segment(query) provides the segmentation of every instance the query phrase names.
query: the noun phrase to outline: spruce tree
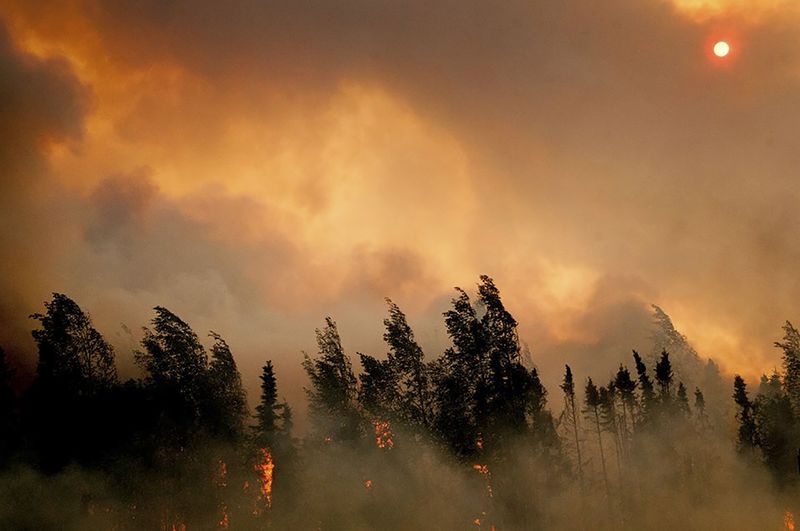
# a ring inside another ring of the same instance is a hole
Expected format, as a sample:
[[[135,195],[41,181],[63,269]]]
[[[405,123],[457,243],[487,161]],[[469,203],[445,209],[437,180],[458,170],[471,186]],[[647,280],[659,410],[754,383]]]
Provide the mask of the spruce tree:
[[[378,360],[370,355],[359,354],[363,372],[359,375],[360,387],[358,394],[359,401],[364,409],[371,415],[373,421],[389,421],[393,422],[403,415],[402,401],[397,374],[394,370],[394,365],[391,360]]]
[[[242,385],[241,377],[228,344],[220,335],[211,331],[210,336],[215,340],[211,350],[211,360],[208,371],[209,393],[210,403],[207,414],[211,432],[229,440],[239,439],[244,433],[244,427],[247,414],[247,404],[245,392]]]
[[[501,299],[499,291],[490,277],[482,274],[478,290],[481,304],[486,311],[480,320],[487,343],[490,372],[490,401],[489,405],[494,422],[499,430],[520,433],[525,429],[525,411],[526,407],[525,390],[528,384],[528,373],[521,364],[520,347],[517,331],[517,322],[506,309]]]
[[[257,444],[262,447],[271,448],[274,442],[276,433],[278,430],[278,420],[280,413],[281,406],[278,402],[277,385],[273,367],[271,360],[268,360],[262,368],[262,373],[259,377],[261,381],[260,388],[261,390],[259,403],[256,407],[256,422],[255,431]]]
[[[34,319],[39,321],[41,328],[33,331],[32,335],[38,347],[39,357],[37,376],[44,383],[71,390],[79,394],[91,394],[110,387],[116,382],[117,378],[112,347],[93,326],[90,317],[71,299],[64,294],[53,293],[52,301],[45,302],[46,312],[30,315]]]
[[[800,418],[800,332],[788,321],[783,325],[784,335],[783,341],[776,342],[775,345],[783,350],[783,366],[784,370],[783,383],[785,390],[796,416]]]
[[[614,380],[614,385],[618,392],[620,398],[621,410],[621,430],[623,448],[627,447],[629,439],[634,422],[634,413],[636,409],[636,382],[632,379],[628,369],[620,365]]]
[[[155,316],[151,322],[152,328],[144,328],[144,336],[141,342],[143,349],[135,353],[137,363],[145,369],[147,376],[146,380],[165,416],[178,430],[172,433],[179,438],[173,442],[179,445],[184,444],[191,431],[201,425],[204,406],[207,402],[210,390],[208,376],[208,357],[206,351],[189,325],[172,312],[162,307],[155,307]]]
[[[315,430],[319,436],[338,441],[356,439],[360,433],[360,419],[356,405],[357,391],[357,380],[353,373],[351,363],[344,351],[336,324],[331,318],[327,316],[324,328],[315,330],[319,352],[317,357],[313,359],[306,355],[303,362],[303,367],[309,378],[311,386],[305,390],[309,401],[309,409]]]
[[[758,444],[758,437],[754,418],[753,405],[748,396],[746,384],[740,375],[735,375],[734,382],[734,390],[733,397],[737,407],[736,419],[739,421],[737,441],[739,450],[743,452],[752,451]]]
[[[590,377],[588,378],[585,390],[584,402],[585,406],[584,413],[591,426],[596,435],[600,457],[604,484],[607,497],[610,499],[610,493],[609,484],[602,438],[602,426],[600,406],[601,406],[601,397],[600,392]]]
[[[584,481],[583,464],[580,439],[579,434],[579,418],[577,411],[574,380],[570,366],[566,364],[564,378],[560,387],[564,394],[564,410],[562,414],[563,421],[567,427],[573,441],[576,455],[576,462],[581,488],[584,489]]]
[[[641,397],[639,419],[640,422],[647,422],[650,418],[652,414],[656,400],[653,383],[647,372],[647,368],[638,352],[634,349],[633,354],[636,369],[638,377],[639,387],[641,391]]]
[[[384,321],[385,330],[384,339],[389,346],[388,361],[396,377],[400,414],[403,420],[410,425],[425,428],[430,427],[432,402],[430,386],[430,379],[424,359],[424,353],[417,343],[412,330],[408,324],[405,315],[396,304],[387,298],[386,301],[389,308],[389,316]]]
[[[668,403],[671,399],[671,387],[674,375],[668,353],[666,351],[662,351],[661,356],[655,367],[655,375],[659,388],[659,397],[662,403]]]

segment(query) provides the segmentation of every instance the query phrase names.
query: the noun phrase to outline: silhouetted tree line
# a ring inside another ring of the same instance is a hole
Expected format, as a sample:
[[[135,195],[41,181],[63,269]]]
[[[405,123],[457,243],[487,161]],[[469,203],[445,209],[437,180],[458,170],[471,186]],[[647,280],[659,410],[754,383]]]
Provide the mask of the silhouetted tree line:
[[[93,326],[90,318],[70,297],[55,293],[43,312],[32,315],[39,360],[35,382],[18,398],[12,390],[13,373],[0,349],[0,463],[7,470],[29,465],[48,478],[77,466],[100,477],[72,494],[86,523],[120,529],[220,529],[225,528],[406,529],[434,521],[439,528],[543,529],[564,524],[546,508],[565,492],[581,502],[581,511],[565,516],[574,528],[640,528],[651,500],[666,488],[703,492],[704,478],[715,465],[716,436],[730,425],[721,410],[711,408],[701,387],[683,382],[704,382],[717,393],[720,378],[713,363],[703,364],[663,311],[654,306],[657,351],[647,359],[633,350],[632,369],[622,364],[602,383],[588,377],[579,383],[567,365],[555,409],[517,334],[517,322],[505,307],[493,279],[481,275],[475,300],[459,287],[443,319],[451,344],[439,358],[427,360],[402,310],[389,299],[384,336],[388,349],[384,360],[359,352],[360,372],[356,374],[331,317],[316,331],[317,355],[304,357],[311,430],[303,439],[294,438],[292,409],[280,397],[271,360],[263,365],[259,399],[252,416],[229,343],[212,331],[208,350],[189,325],[167,309],[158,306],[134,356],[144,377],[120,383],[111,346]],[[749,458],[763,460],[782,485],[794,483],[800,464],[800,333],[787,322],[783,341],[784,371],[762,379],[756,398],[750,399],[744,381],[737,375],[734,384],[738,449]],[[441,492],[444,480],[464,487],[443,511],[426,493]],[[430,456],[451,456],[452,477],[418,470],[430,465]],[[0,515],[0,528],[29,528],[32,523],[13,512]],[[661,515],[665,527],[681,515]],[[675,367],[668,347],[682,356]]]

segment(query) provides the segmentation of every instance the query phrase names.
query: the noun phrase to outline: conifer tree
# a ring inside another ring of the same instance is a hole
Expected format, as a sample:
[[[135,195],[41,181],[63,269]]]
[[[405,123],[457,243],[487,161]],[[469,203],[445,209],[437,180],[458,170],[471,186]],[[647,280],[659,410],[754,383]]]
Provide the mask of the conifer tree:
[[[247,414],[247,405],[245,392],[242,384],[241,377],[228,344],[219,334],[211,332],[210,336],[215,340],[211,350],[211,360],[208,371],[208,376],[210,405],[207,415],[212,432],[230,440],[236,440],[244,434],[244,427]]]
[[[775,345],[783,350],[783,366],[784,370],[783,385],[789,400],[796,416],[800,418],[800,332],[788,321],[783,325],[784,335],[783,341],[776,342]]]
[[[636,397],[635,393],[636,387],[636,382],[632,379],[628,369],[620,365],[614,380],[614,385],[618,392],[621,406],[621,430],[623,448],[627,447],[631,431],[634,421],[634,413],[636,409]]]
[[[655,403],[655,395],[653,383],[647,372],[647,368],[638,352],[634,349],[633,355],[639,383],[639,387],[641,391],[640,416],[640,422],[644,422],[648,421],[653,411]]]
[[[359,354],[363,371],[359,376],[360,386],[358,397],[363,408],[373,417],[372,421],[381,420],[394,421],[403,415],[402,401],[397,374],[394,370],[394,365],[391,360],[379,360],[369,355]]]
[[[446,329],[453,346],[447,349],[441,359],[431,366],[436,384],[436,431],[454,450],[458,455],[468,455],[476,449],[476,442],[479,436],[490,440],[492,435],[489,431],[491,390],[488,344],[484,329],[467,294],[461,288],[456,288],[457,296],[451,300],[452,308],[444,313]],[[487,445],[494,446],[494,441],[489,441]]]
[[[585,390],[584,402],[585,406],[584,412],[596,435],[597,439],[605,489],[607,495],[610,500],[610,493],[605,456],[602,439],[602,425],[600,409],[601,401],[600,392],[590,377],[588,378]]]
[[[79,394],[91,394],[110,387],[116,382],[117,377],[112,347],[93,326],[90,317],[71,299],[64,294],[53,293],[52,301],[45,303],[46,312],[33,314],[32,318],[39,321],[41,328],[31,332],[39,350],[39,362],[36,375],[47,385],[53,385],[66,389],[70,389]]]
[[[200,413],[200,404],[207,389],[208,356],[191,327],[176,315],[163,307],[155,307],[155,317],[151,320],[152,328],[144,328],[144,337],[141,342],[144,350],[136,352],[136,360],[147,372],[149,381],[162,396],[180,397],[180,403],[172,402],[172,406],[181,408],[193,418],[198,418]]]
[[[357,390],[356,386],[357,380],[353,373],[350,361],[343,349],[336,323],[328,316],[324,328],[315,330],[319,352],[316,358],[304,357],[303,366],[310,380],[311,387],[306,389],[309,402],[309,410],[318,435],[336,440],[353,440],[360,434],[360,420],[356,405]]]
[[[701,428],[704,428],[708,426],[708,416],[706,412],[706,405],[704,396],[702,392],[699,388],[695,388],[694,396],[695,396],[694,406],[694,410],[697,418],[697,421]]]
[[[506,309],[501,299],[499,291],[490,277],[482,274],[478,290],[481,304],[486,310],[480,321],[487,342],[490,373],[490,390],[489,405],[494,422],[500,430],[520,433],[525,429],[526,391],[529,375],[521,364],[520,347],[517,331],[517,322]]]
[[[685,387],[682,381],[679,383],[676,395],[676,402],[678,409],[685,418],[688,418],[690,414],[690,409],[687,392]]]
[[[384,321],[385,330],[384,339],[390,348],[387,358],[396,378],[400,412],[403,419],[406,423],[424,428],[429,427],[431,420],[432,399],[430,395],[430,379],[424,359],[424,353],[417,343],[412,330],[408,324],[405,315],[396,304],[387,298],[386,301],[389,308],[389,316]]]
[[[602,429],[611,435],[615,446],[617,469],[619,478],[622,479],[621,465],[622,459],[622,438],[620,432],[620,426],[616,403],[617,394],[614,382],[612,380],[607,386],[598,388],[599,398],[600,421]]]
[[[276,433],[278,430],[278,420],[280,413],[281,406],[278,402],[277,385],[273,366],[271,360],[268,360],[262,368],[260,390],[261,388],[259,404],[256,407],[256,439],[259,446],[270,448],[273,446]]]
[[[657,363],[655,369],[655,375],[659,388],[659,397],[662,403],[668,403],[671,399],[671,387],[674,374],[673,373],[669,355],[666,351],[662,351],[660,359]]]
[[[736,417],[739,422],[737,443],[739,450],[743,452],[753,450],[758,444],[758,440],[756,427],[754,418],[753,405],[748,396],[745,382],[739,375],[735,375],[734,382],[734,392],[733,397],[737,407],[737,412]]]
[[[564,410],[562,414],[563,421],[571,433],[576,455],[576,462],[581,488],[584,489],[584,481],[583,464],[580,439],[579,434],[579,418],[577,411],[574,380],[570,366],[566,364],[564,378],[560,387],[564,394]]]
[[[527,412],[530,418],[531,424],[531,431],[535,445],[540,449],[550,454],[561,454],[561,448],[560,441],[555,429],[555,422],[549,409],[547,409],[547,392],[539,377],[537,369],[533,368],[530,372],[527,392],[528,398]]]

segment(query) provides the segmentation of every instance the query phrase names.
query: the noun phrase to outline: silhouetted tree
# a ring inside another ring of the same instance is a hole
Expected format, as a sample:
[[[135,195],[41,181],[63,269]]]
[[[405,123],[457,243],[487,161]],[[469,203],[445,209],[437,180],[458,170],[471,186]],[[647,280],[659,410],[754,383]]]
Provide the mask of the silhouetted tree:
[[[697,421],[701,428],[708,426],[708,417],[706,413],[706,405],[704,396],[702,392],[699,388],[696,388],[694,393],[695,399],[694,404],[694,408],[697,419]]]
[[[734,382],[734,390],[733,397],[737,407],[737,412],[736,417],[739,422],[738,433],[738,448],[742,451],[752,451],[758,444],[756,427],[753,412],[753,405],[748,396],[745,382],[739,375],[735,375]]]
[[[359,401],[365,410],[376,420],[387,420],[394,421],[403,415],[402,401],[397,374],[394,370],[394,365],[391,360],[379,360],[369,355],[359,354],[363,371],[359,376],[360,384],[359,395]]]
[[[648,421],[653,411],[656,400],[653,383],[647,372],[647,368],[638,352],[634,349],[633,355],[639,383],[639,387],[641,391],[640,416],[640,422],[644,422]]]
[[[390,349],[387,358],[396,378],[400,413],[401,417],[407,424],[424,428],[430,427],[432,402],[430,386],[430,379],[424,359],[424,353],[416,341],[412,329],[408,324],[405,315],[396,304],[387,298],[386,301],[389,308],[389,317],[384,320],[385,331],[384,338]]]
[[[601,398],[599,390],[593,382],[591,378],[588,378],[585,390],[584,402],[585,406],[584,412],[597,437],[598,446],[606,495],[610,498],[610,493],[605,456],[602,439],[602,426],[600,408],[601,402]]]
[[[655,377],[659,387],[659,397],[662,403],[667,403],[671,401],[671,387],[674,374],[673,373],[669,355],[666,351],[662,351],[661,356],[655,367]]]
[[[489,406],[495,430],[502,432],[521,433],[525,430],[526,390],[530,383],[528,380],[529,374],[521,363],[519,339],[517,333],[517,322],[506,309],[501,299],[499,291],[490,277],[482,274],[478,290],[481,304],[486,310],[480,321],[487,342],[490,374],[490,383]]]
[[[56,471],[72,459],[87,463],[100,459],[110,448],[111,426],[117,419],[109,401],[111,389],[116,382],[113,348],[93,326],[90,318],[71,298],[55,292],[51,301],[45,303],[46,312],[31,315],[41,327],[31,332],[40,353],[36,379],[26,394],[24,421],[26,431],[43,467],[48,471]]]
[[[304,357],[303,366],[310,380],[311,386],[305,390],[309,401],[309,409],[317,434],[337,441],[354,439],[360,434],[360,418],[356,406],[357,391],[356,386],[357,380],[353,373],[350,361],[343,349],[336,323],[328,316],[324,328],[315,330],[319,352],[316,358]]]
[[[256,407],[256,422],[255,431],[257,444],[264,447],[271,448],[274,442],[275,436],[278,430],[278,420],[282,406],[278,403],[277,386],[272,363],[269,359],[262,369],[260,389],[261,389],[259,404]]]
[[[791,404],[796,416],[800,417],[800,332],[788,321],[783,325],[784,335],[783,341],[776,342],[775,345],[783,350],[783,365],[784,369],[783,384],[787,396]]]
[[[71,299],[64,294],[53,293],[52,301],[45,303],[46,313],[34,313],[31,317],[39,321],[41,328],[33,331],[32,335],[38,347],[39,357],[37,376],[44,383],[70,389],[79,394],[90,394],[109,387],[115,383],[117,378],[112,347],[92,325],[90,317]]]
[[[533,368],[530,372],[527,393],[528,399],[527,412],[530,418],[532,435],[535,445],[549,456],[561,455],[561,444],[555,429],[555,423],[552,413],[547,407],[547,392],[539,377],[537,369]]]
[[[489,431],[490,414],[489,409],[491,387],[490,376],[491,372],[488,354],[488,343],[484,329],[467,294],[461,288],[456,288],[457,295],[451,302],[453,307],[444,313],[446,329],[453,346],[447,349],[441,359],[431,365],[436,391],[436,431],[441,438],[448,443],[457,455],[464,456],[474,452],[480,434],[493,445]]]
[[[242,385],[241,377],[228,344],[222,337],[212,331],[211,336],[214,340],[214,344],[211,349],[211,360],[208,371],[209,393],[210,401],[207,414],[211,432],[230,440],[235,440],[243,435],[245,422],[248,412],[245,392]]]
[[[775,375],[768,382],[766,392],[758,395],[752,403],[752,417],[756,432],[755,440],[761,451],[764,461],[779,482],[783,483],[790,479],[794,479],[797,474],[797,465],[796,458],[798,434],[795,417],[791,401],[781,384],[780,378]]]
[[[630,435],[634,422],[634,416],[636,409],[636,382],[632,379],[628,369],[620,365],[614,380],[614,384],[619,394],[621,407],[621,429],[623,450],[627,447]]]
[[[571,368],[566,364],[564,378],[560,387],[564,394],[564,410],[562,414],[562,421],[565,425],[570,433],[574,445],[576,456],[576,462],[581,488],[584,489],[584,481],[583,464],[580,439],[579,434],[579,418],[577,410],[574,381]]]
[[[678,409],[684,417],[688,418],[691,413],[686,388],[681,380],[679,383],[676,395],[676,402]]]
[[[144,328],[144,336],[141,342],[143,349],[135,353],[137,362],[146,370],[147,380],[152,386],[173,420],[188,427],[200,420],[201,406],[208,389],[208,359],[206,351],[189,325],[164,307],[155,307],[155,316],[151,322],[152,328]]]

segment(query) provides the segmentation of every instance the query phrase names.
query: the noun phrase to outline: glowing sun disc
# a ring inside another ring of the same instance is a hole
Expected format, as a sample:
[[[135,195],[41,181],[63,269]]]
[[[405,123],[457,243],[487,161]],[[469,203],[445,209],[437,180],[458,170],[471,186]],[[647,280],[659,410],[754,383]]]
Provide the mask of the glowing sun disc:
[[[716,56],[721,58],[727,56],[730,52],[730,46],[727,42],[723,41],[719,41],[713,46],[713,51]]]

